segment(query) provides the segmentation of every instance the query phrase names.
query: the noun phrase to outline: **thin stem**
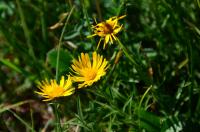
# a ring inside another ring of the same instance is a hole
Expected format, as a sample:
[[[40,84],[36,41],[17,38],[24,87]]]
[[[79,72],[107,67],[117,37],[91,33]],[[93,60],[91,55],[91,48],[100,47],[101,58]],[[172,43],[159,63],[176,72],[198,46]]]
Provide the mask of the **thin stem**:
[[[99,0],[95,0],[96,5],[96,9],[99,17],[102,22],[102,19],[103,21],[102,16],[100,5],[100,1]]]
[[[138,65],[130,55],[130,53],[129,55],[126,49],[119,39],[117,37],[117,41],[119,45],[122,49],[125,54],[125,55],[133,64]]]
[[[59,65],[60,51],[62,41],[65,30],[68,23],[70,17],[74,9],[74,5],[72,8],[73,9],[71,9],[69,14],[66,20],[64,27],[63,27],[59,41],[58,47],[57,50],[57,54],[56,67],[56,79],[58,82],[58,73]]]
[[[80,96],[78,94],[77,101],[77,108],[79,119],[84,126],[87,130],[91,130],[91,129],[87,124],[84,119],[83,114],[83,110],[82,109]]]
[[[40,14],[40,18],[41,24],[42,34],[43,40],[47,45],[48,43],[48,36],[47,38],[48,35],[46,21],[46,14],[45,16],[46,9],[46,5],[45,7],[46,3],[44,0],[41,0],[40,2],[42,5],[42,12]]]
[[[78,94],[77,100],[77,104],[78,114],[81,119],[82,120],[83,120],[83,116],[81,104],[80,96]]]
[[[197,3],[200,9],[200,0],[197,0]]]
[[[138,109],[139,107],[138,111],[138,115],[140,115],[140,112],[139,112],[143,101],[145,97],[152,87],[152,84],[145,92],[142,97],[139,103],[139,105]],[[140,118],[139,120],[139,129],[140,127]]]
[[[119,16],[121,11],[127,0],[123,0],[121,3],[117,13],[117,16]]]
[[[57,52],[56,67],[56,79],[58,82],[58,72],[59,66],[60,52],[61,45],[63,37],[67,24],[72,13],[74,9],[74,5],[72,8],[73,9],[71,9],[69,14],[67,18],[64,26],[62,30],[58,45]],[[54,107],[54,111],[56,118],[56,131],[59,132],[61,131],[62,127],[61,126],[59,114],[57,109],[57,105],[56,101],[54,105],[53,103]]]
[[[142,97],[139,103],[139,110],[140,108],[142,103],[145,97],[152,87],[152,84],[145,92]]]
[[[7,110],[12,113],[14,117],[16,117],[21,123],[25,125],[28,130],[29,128],[32,132],[36,132],[35,131],[31,126],[31,125],[24,120],[14,112],[11,110]]]
[[[80,1],[82,4],[83,13],[86,19],[87,25],[88,25],[88,29],[90,32],[91,33],[92,33],[92,29],[90,28],[91,26],[89,19],[89,18],[86,7],[85,6],[85,0],[80,0]],[[94,38],[89,39],[91,40],[91,43],[95,43]]]
[[[104,85],[106,85],[112,74],[116,66],[116,64],[113,64],[112,68],[109,72],[107,76],[107,77],[103,83],[103,88],[107,86]],[[109,87],[109,90],[111,98],[113,99],[113,93],[111,87]]]
[[[194,83],[194,73],[193,66],[194,68],[193,63],[193,54],[192,45],[193,44],[189,43],[188,44],[189,52],[188,50],[189,54],[189,60],[190,64],[189,62],[190,71],[191,77],[190,75],[191,85],[189,91],[189,103],[190,107],[189,112],[189,116],[192,117],[194,113],[192,112],[193,110],[192,106],[193,104],[193,97]]]
[[[21,23],[24,33],[27,43],[29,49],[29,53],[31,57],[35,60],[36,58],[34,53],[33,48],[31,44],[31,38],[29,30],[27,25],[25,19],[22,8],[19,1],[20,0],[16,0],[17,6],[18,6],[18,10],[21,21]]]
[[[32,132],[35,132],[33,131],[34,129],[34,122],[33,115],[33,111],[31,107],[31,104],[29,104],[30,106],[30,113],[31,121],[31,125],[33,129]]]
[[[58,111],[58,104],[56,102],[54,103],[53,104],[54,111],[56,123],[56,132],[61,132],[62,130],[61,124],[60,121],[60,117]]]

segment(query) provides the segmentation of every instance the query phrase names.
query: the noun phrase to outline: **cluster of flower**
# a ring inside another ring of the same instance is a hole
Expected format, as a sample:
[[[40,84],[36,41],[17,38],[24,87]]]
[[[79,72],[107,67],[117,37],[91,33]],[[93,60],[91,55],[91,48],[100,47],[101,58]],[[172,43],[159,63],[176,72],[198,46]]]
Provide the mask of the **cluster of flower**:
[[[72,73],[69,75],[67,80],[66,81],[63,75],[61,78],[59,83],[59,85],[55,79],[48,81],[47,79],[38,83],[38,88],[41,90],[36,92],[38,94],[44,97],[44,101],[49,101],[54,99],[55,98],[64,96],[68,96],[74,93],[75,89],[72,84],[74,83],[72,82],[78,83],[78,89],[90,86],[94,83],[98,81],[101,77],[105,75],[108,68],[109,67],[108,62],[103,56],[99,54],[98,55],[96,51],[92,53],[92,58],[91,60],[88,54],[89,53],[81,53],[77,60],[75,58],[72,63],[71,68]],[[99,36],[100,38],[97,48],[98,48],[102,40],[104,39],[104,43],[103,47],[104,49],[109,42],[113,45],[113,41],[118,39],[115,35],[120,32],[122,28],[123,25],[119,25],[118,20],[119,20],[125,17],[125,15],[118,17],[115,16],[103,22],[99,23],[94,26],[92,26],[93,31],[94,29],[94,34],[87,37]]]

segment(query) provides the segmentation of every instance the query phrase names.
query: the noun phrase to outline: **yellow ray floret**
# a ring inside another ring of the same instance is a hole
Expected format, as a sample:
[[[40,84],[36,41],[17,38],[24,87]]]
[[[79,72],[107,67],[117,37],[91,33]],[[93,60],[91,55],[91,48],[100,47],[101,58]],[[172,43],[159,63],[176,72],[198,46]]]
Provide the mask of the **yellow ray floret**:
[[[110,42],[112,45],[113,43],[113,41],[117,39],[116,34],[118,34],[122,29],[123,25],[119,25],[118,20],[122,19],[127,15],[125,15],[118,17],[116,16],[112,17],[105,21],[97,24],[98,25],[92,26],[93,31],[94,29],[94,34],[87,37],[92,37],[97,35],[97,36],[101,37],[98,43],[97,49],[98,48],[100,43],[101,43],[102,39],[104,39],[104,44],[103,48],[105,49],[107,43]]]
[[[72,81],[70,76],[69,75],[67,80],[65,80],[64,76],[62,76],[59,84],[57,83],[55,79],[53,80],[47,81],[47,79],[44,81],[42,81],[38,83],[38,87],[40,90],[40,92],[36,91],[36,93],[44,97],[45,98],[47,98],[42,101],[49,101],[54,99],[55,98],[64,96],[68,96],[72,94],[73,94],[74,90],[75,90],[73,86],[72,88]]]
[[[74,74],[72,78],[75,82],[79,83],[78,88],[82,88],[85,87],[90,86],[95,82],[97,82],[100,78],[106,74],[106,71],[108,67],[108,62],[103,56],[98,54],[95,52],[93,52],[92,57],[92,61],[90,61],[90,58],[88,54],[86,53],[81,53],[81,56],[78,57],[78,60],[73,60],[72,69],[72,70]]]

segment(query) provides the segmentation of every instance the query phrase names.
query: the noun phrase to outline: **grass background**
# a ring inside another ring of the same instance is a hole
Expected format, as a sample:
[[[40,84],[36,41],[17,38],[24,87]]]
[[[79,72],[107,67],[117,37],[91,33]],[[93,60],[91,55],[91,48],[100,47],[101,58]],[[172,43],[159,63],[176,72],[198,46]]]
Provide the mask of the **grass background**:
[[[199,63],[200,51],[200,4],[199,0],[95,0],[91,1],[87,0],[51,0],[47,1],[43,0],[1,0],[0,3],[0,131],[56,131],[56,122],[51,103],[41,102],[42,99],[33,92],[37,89],[34,82],[46,78],[55,78],[56,70],[57,46],[59,42],[62,31],[64,33],[61,45],[58,76],[67,74],[70,70],[70,66],[72,59],[77,57],[81,52],[91,53],[96,49],[98,38],[87,39],[86,36],[91,34],[91,25],[94,24],[94,17],[99,22],[107,19],[113,16],[127,14],[126,18],[120,21],[124,26],[123,31],[117,36],[127,49],[129,53],[138,65],[133,64],[123,55],[115,66],[114,59],[119,50],[117,43],[107,47],[104,51],[101,45],[98,52],[104,55],[110,62],[111,66],[106,75],[97,83],[91,87],[77,91],[74,95],[57,100],[59,104],[58,114],[62,128],[59,131],[145,131],[149,132],[172,131],[198,131],[200,127],[200,89],[199,85],[200,79],[200,67]],[[66,23],[67,24],[65,29],[61,26],[51,30],[53,24]]]

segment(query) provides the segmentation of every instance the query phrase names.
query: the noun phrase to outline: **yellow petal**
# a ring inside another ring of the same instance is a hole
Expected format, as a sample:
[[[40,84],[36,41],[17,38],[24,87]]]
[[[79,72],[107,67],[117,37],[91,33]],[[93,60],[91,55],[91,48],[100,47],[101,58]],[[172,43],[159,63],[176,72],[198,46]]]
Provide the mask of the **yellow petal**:
[[[60,82],[60,86],[63,87],[64,86],[64,82],[65,82],[64,76],[62,76]]]
[[[127,16],[125,15],[118,17],[118,21],[120,19],[122,19]]]
[[[113,34],[116,34],[120,32],[122,28],[123,25],[119,26],[121,27],[116,28],[113,32]]]
[[[93,52],[93,61],[92,68],[95,68],[97,63],[97,53],[95,52]]]
[[[63,87],[65,90],[70,88],[72,85],[72,81],[70,75],[68,75],[68,78],[66,83]]]
[[[100,43],[102,39],[101,37],[98,43],[97,48],[98,50]]]
[[[103,48],[104,50],[106,45],[109,41],[109,36],[111,35],[106,35],[104,42],[104,46]]]
[[[90,38],[96,36],[98,34],[94,34],[87,36],[87,38]]]

